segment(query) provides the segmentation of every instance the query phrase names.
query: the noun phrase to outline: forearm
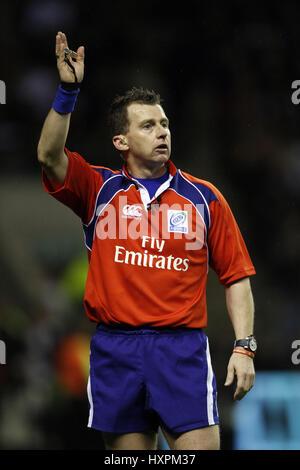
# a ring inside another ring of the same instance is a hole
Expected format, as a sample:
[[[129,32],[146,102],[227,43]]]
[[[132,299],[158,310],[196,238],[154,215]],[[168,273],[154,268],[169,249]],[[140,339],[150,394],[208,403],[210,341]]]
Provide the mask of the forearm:
[[[243,339],[253,333],[254,325],[254,303],[249,278],[245,278],[233,284],[225,289],[227,309],[234,329],[236,339]],[[237,379],[236,388],[234,394],[234,399],[239,400],[243,398],[253,386],[254,382],[255,374],[253,358],[237,352],[233,352],[228,363],[227,374],[225,386],[232,385],[235,375]]]
[[[42,130],[38,145],[38,158],[41,164],[47,168],[50,168],[58,163],[64,153],[64,149],[69,129],[71,113],[67,114],[58,114],[52,107],[45,120]]]
[[[249,278],[245,278],[225,288],[226,305],[234,331],[236,339],[242,339],[253,333],[254,325],[254,302]]]

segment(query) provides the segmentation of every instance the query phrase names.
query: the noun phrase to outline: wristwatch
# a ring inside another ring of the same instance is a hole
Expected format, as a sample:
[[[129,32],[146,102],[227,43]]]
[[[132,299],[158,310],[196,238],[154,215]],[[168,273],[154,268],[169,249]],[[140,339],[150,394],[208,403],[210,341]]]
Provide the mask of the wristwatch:
[[[257,348],[257,343],[256,339],[253,334],[252,334],[247,337],[243,339],[236,340],[234,343],[234,347],[242,347],[254,353],[256,352]]]

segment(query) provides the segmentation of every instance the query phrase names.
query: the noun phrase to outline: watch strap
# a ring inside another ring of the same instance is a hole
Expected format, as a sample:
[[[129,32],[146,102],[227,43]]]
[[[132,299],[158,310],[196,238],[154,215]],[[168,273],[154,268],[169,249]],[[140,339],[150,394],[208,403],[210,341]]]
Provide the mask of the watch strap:
[[[242,339],[239,339],[234,342],[234,348],[237,347],[241,347],[245,349],[254,353],[256,352],[257,347],[257,343],[255,338],[253,334],[252,334],[247,337]]]
[[[249,341],[246,337],[245,339],[240,339],[235,341],[234,343],[234,347],[248,347]]]

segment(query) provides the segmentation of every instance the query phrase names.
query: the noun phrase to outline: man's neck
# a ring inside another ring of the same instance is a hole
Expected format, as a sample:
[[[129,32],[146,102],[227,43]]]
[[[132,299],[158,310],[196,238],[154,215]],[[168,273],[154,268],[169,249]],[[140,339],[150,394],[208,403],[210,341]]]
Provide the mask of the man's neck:
[[[144,167],[133,166],[127,163],[126,162],[126,166],[128,171],[134,178],[141,179],[151,179],[161,177],[167,170],[166,164],[164,163],[163,163],[158,166],[157,166],[150,168],[143,166]]]

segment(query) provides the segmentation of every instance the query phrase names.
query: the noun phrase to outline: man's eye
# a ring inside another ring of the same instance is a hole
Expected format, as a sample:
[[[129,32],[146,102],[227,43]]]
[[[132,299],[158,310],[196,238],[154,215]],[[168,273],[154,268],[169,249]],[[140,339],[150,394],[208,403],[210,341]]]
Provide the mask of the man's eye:
[[[149,124],[146,124],[142,127],[145,129],[150,129],[151,128],[151,124],[147,123]]]

